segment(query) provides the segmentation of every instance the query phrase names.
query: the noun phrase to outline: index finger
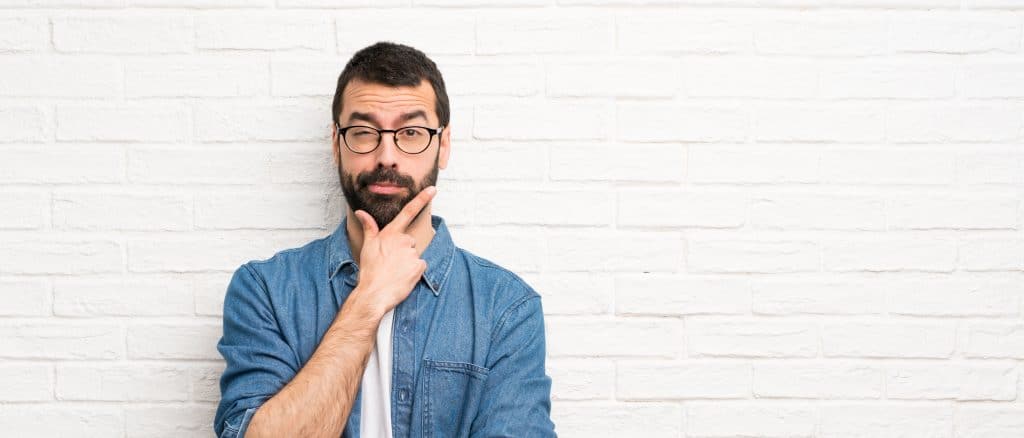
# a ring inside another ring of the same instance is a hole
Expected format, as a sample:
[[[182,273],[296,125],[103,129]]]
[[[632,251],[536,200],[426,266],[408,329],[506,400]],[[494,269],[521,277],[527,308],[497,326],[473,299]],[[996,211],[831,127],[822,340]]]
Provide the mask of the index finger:
[[[429,186],[421,191],[419,194],[408,203],[382,231],[396,229],[404,232],[411,223],[414,218],[422,211],[432,198],[436,192],[436,186]]]

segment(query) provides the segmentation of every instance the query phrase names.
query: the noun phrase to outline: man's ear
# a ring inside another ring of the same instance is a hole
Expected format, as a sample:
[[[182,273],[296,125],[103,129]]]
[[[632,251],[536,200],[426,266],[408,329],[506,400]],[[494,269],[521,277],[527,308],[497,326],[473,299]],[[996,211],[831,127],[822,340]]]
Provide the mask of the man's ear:
[[[451,125],[446,126],[440,137],[440,148],[438,160],[438,168],[445,169],[448,162],[450,150],[450,143]]]
[[[336,166],[340,165],[340,146],[337,128],[337,124],[332,124],[331,128],[332,132],[332,149],[334,160],[335,167]]]

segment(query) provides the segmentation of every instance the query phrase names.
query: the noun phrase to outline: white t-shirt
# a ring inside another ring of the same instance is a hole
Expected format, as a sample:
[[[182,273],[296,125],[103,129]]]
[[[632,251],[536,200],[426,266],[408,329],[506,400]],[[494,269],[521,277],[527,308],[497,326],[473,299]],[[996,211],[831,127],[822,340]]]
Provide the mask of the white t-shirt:
[[[390,403],[392,358],[392,337],[393,315],[393,308],[382,317],[376,335],[376,342],[368,360],[362,379],[361,411],[360,416],[360,433],[362,437],[370,438],[383,437],[392,438]]]

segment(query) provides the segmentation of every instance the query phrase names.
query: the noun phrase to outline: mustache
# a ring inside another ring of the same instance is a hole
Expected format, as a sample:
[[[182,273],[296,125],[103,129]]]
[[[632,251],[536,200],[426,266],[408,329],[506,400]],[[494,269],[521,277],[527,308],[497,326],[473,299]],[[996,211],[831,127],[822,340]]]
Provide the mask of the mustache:
[[[378,183],[391,184],[412,189],[414,184],[412,177],[403,175],[392,169],[388,168],[379,168],[371,172],[360,173],[357,177],[357,182],[361,188],[369,185]]]

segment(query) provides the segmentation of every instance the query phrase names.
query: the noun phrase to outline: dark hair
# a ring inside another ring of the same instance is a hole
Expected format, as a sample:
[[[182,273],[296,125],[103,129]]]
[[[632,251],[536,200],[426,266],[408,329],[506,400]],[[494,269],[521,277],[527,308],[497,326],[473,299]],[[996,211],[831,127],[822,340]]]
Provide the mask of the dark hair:
[[[393,86],[418,86],[424,78],[431,84],[435,94],[435,110],[441,125],[448,126],[450,114],[448,97],[442,76],[435,63],[421,51],[406,45],[385,41],[381,41],[357,51],[345,66],[338,79],[332,106],[332,123],[340,123],[339,119],[342,112],[342,97],[345,86],[353,79]]]

